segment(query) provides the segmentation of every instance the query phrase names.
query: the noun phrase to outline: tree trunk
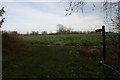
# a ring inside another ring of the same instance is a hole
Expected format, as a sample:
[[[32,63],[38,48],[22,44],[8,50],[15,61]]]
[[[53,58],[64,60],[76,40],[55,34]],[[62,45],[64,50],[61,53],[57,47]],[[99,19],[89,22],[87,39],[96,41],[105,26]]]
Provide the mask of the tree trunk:
[[[119,22],[117,28],[118,26],[118,32],[119,30],[118,35],[118,62],[119,72],[120,70],[120,0],[118,3],[118,20]]]

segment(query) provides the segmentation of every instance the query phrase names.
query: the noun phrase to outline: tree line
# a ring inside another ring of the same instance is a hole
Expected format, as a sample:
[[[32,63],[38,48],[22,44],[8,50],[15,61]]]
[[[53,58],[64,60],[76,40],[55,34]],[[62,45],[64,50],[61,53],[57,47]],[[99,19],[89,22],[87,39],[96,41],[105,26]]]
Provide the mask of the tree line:
[[[39,31],[33,31],[24,33],[26,34],[21,34],[16,31],[2,31],[2,33],[6,33],[16,35],[22,35],[26,36],[31,35],[53,35],[66,34],[96,34],[95,31],[73,31],[73,28],[69,27],[67,27],[61,24],[57,24],[56,27],[57,29],[55,33],[51,32],[49,33],[46,31],[42,31],[40,34]],[[111,33],[110,31],[109,33]]]

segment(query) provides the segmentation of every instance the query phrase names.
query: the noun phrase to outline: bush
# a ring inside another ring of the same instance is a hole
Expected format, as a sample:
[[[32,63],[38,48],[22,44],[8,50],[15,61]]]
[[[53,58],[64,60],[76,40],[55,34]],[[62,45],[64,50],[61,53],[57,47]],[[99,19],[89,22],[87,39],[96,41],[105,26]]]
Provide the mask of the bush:
[[[9,34],[7,33],[3,33],[2,36],[2,50],[3,58],[5,56],[9,56],[7,55],[11,56],[16,55],[14,54],[20,53],[26,50],[27,48],[28,50],[28,45],[21,39],[16,35]]]

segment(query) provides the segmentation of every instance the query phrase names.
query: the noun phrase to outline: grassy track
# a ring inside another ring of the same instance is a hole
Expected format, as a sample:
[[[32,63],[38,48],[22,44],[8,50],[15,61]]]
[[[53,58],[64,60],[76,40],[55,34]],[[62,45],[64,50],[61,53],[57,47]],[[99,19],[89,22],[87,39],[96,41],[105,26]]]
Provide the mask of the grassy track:
[[[71,47],[51,46],[53,47],[45,46],[32,46],[32,49],[30,51],[26,52],[23,54],[19,54],[16,58],[7,60],[3,60],[3,77],[8,78],[12,77],[13,78],[34,78],[49,77],[66,78],[106,78],[110,77],[114,78],[118,77],[118,75],[112,71],[102,66],[98,61],[85,59],[81,57],[80,58],[80,54],[76,53],[76,47]]]
[[[119,75],[111,70],[101,65],[98,60],[91,60],[82,56],[82,50],[84,46],[88,46],[93,45],[91,46],[101,45],[101,36],[100,34],[94,35],[96,34],[90,34],[86,35],[82,34],[83,35],[51,35],[33,36],[19,36],[22,38],[28,43],[31,45],[31,46],[30,50],[20,54],[16,54],[16,56],[15,57],[11,59],[3,57],[3,78],[42,78],[46,77],[55,78],[118,78],[119,76]],[[56,46],[56,44],[54,44],[58,41],[62,41],[66,44],[63,46]],[[67,40],[69,39],[70,41]],[[67,41],[69,42],[66,42]],[[78,52],[79,51],[81,52]]]

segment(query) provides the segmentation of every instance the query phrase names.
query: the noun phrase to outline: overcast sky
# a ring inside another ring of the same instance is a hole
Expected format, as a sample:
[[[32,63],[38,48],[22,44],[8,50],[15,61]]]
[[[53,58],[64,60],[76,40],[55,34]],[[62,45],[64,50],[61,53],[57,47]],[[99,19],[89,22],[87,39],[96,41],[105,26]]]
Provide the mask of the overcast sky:
[[[77,13],[71,13],[73,14],[69,16],[65,16],[65,10],[67,7],[67,2],[3,2],[2,5],[3,7],[4,5],[5,9],[6,12],[4,16],[5,18],[5,22],[2,27],[2,30],[12,31],[16,31],[20,33],[24,33],[33,31],[37,31],[42,32],[40,31],[56,32],[56,25],[59,24],[63,24],[64,26],[73,28],[74,31],[93,31],[97,28],[101,28],[102,25],[104,25],[104,16],[103,18],[104,13],[102,11],[100,2],[94,3],[97,5],[95,10],[93,11],[92,12],[92,7],[90,2],[85,6],[84,10],[84,14],[80,13],[82,12],[80,11]]]

